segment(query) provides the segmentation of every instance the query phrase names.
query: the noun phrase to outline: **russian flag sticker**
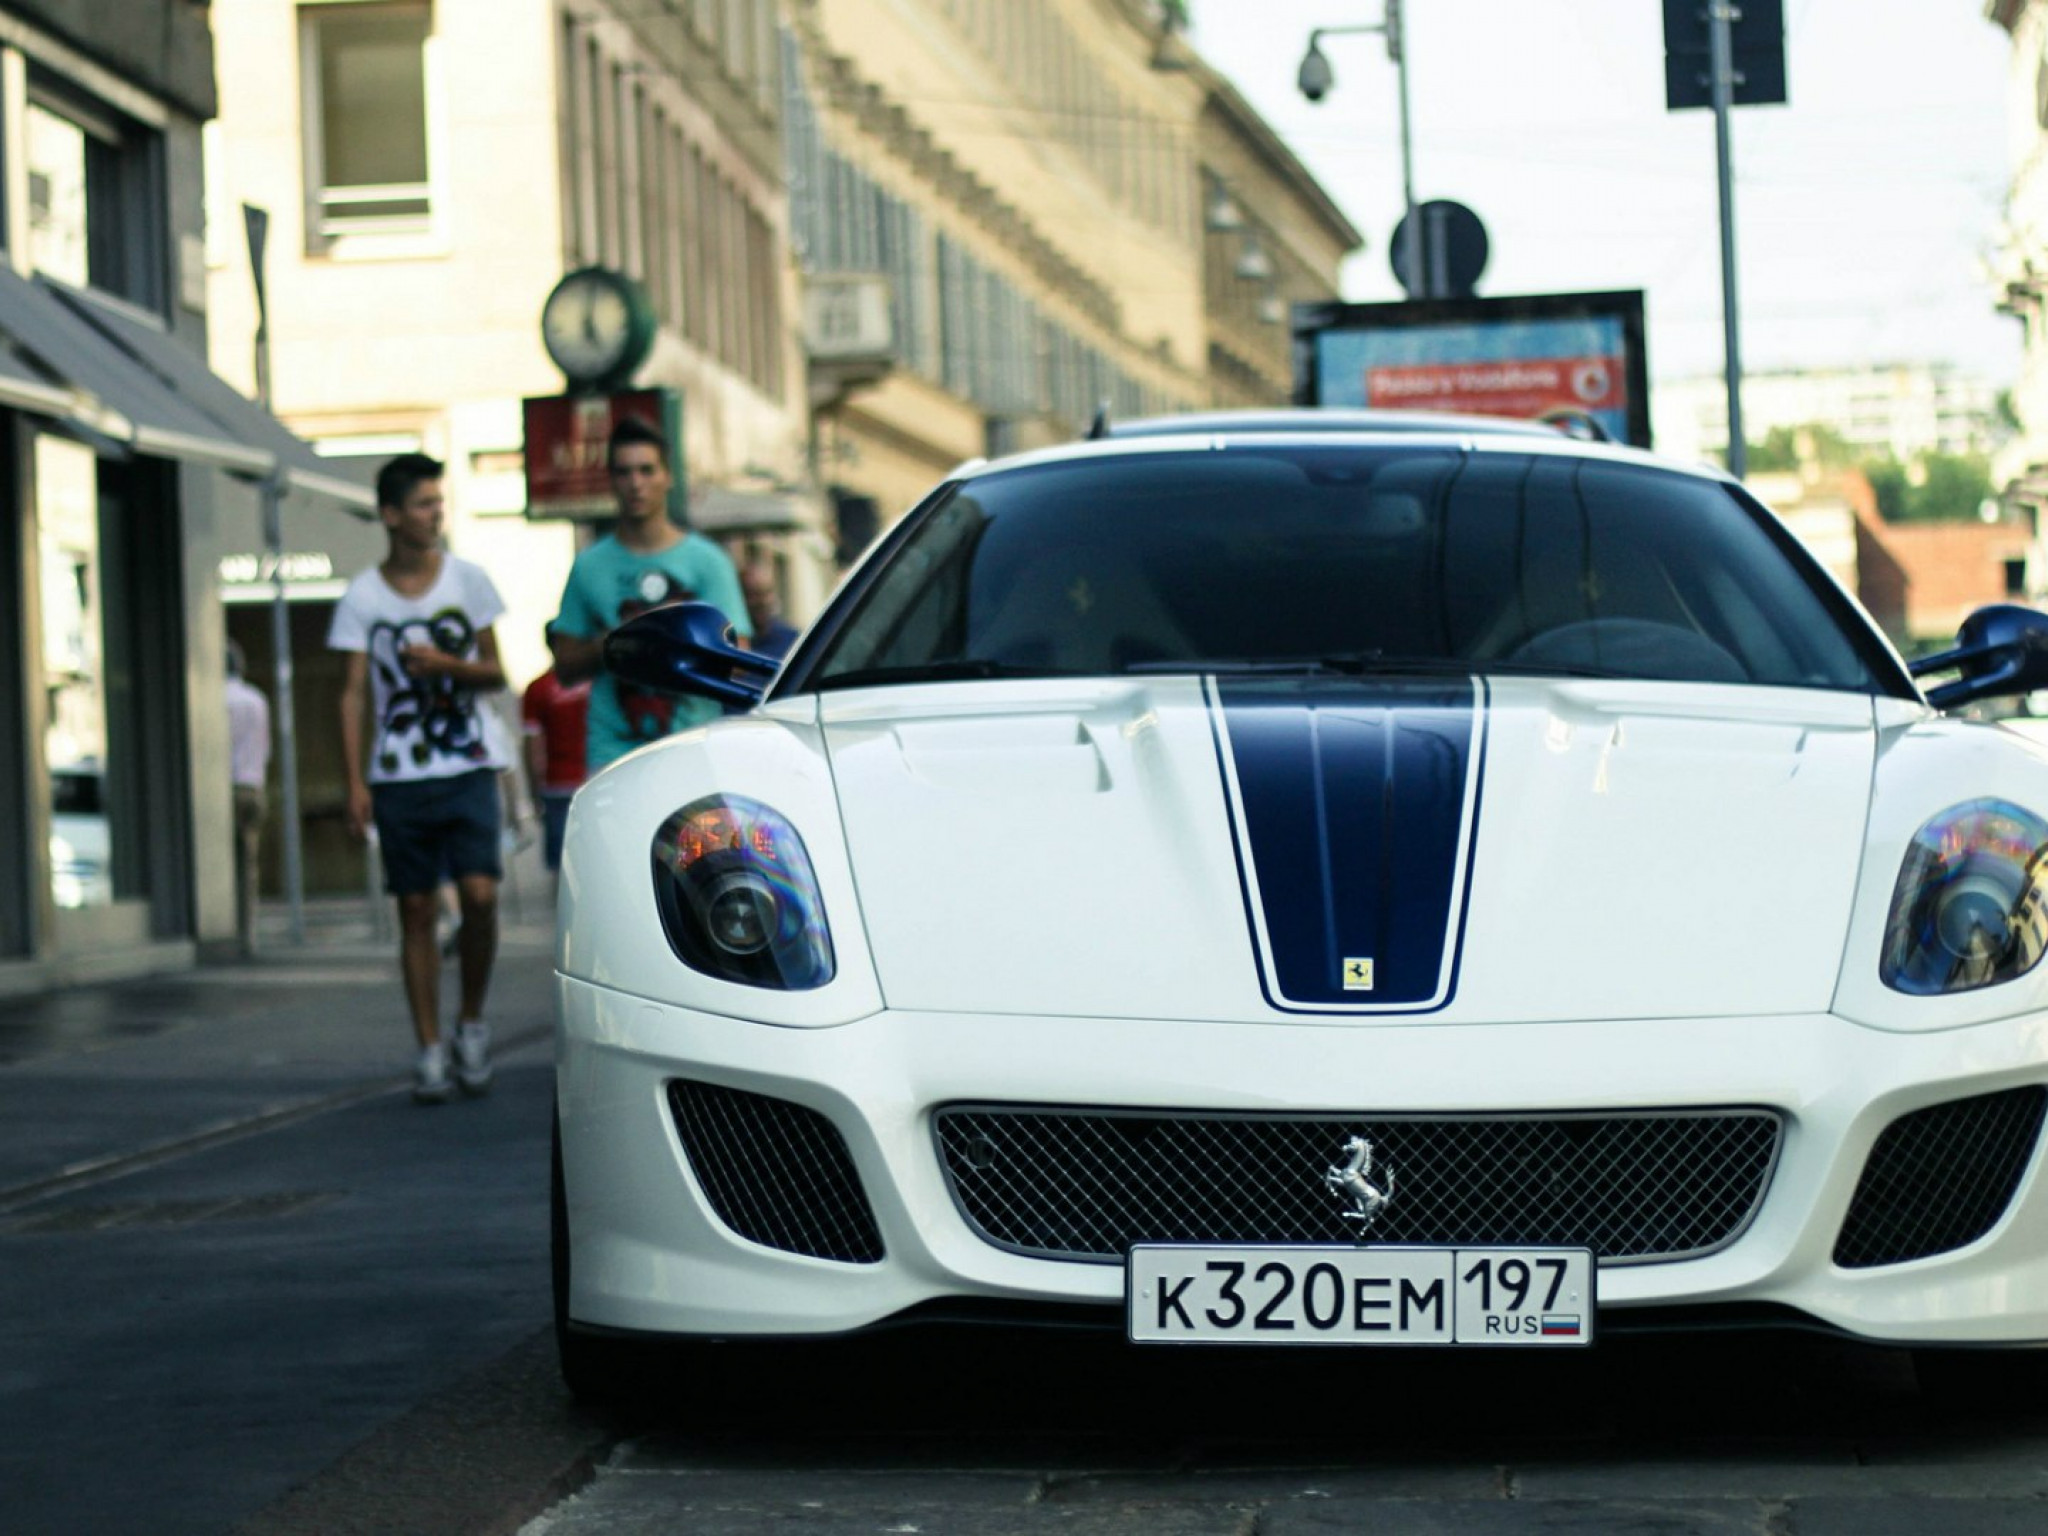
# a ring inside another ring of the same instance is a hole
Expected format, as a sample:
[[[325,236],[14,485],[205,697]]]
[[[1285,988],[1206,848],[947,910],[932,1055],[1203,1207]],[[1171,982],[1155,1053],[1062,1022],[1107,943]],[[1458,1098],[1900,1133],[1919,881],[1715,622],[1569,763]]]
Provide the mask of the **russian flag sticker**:
[[[1578,1315],[1558,1314],[1545,1314],[1541,1316],[1540,1335],[1546,1337],[1575,1337],[1581,1334],[1581,1320]]]

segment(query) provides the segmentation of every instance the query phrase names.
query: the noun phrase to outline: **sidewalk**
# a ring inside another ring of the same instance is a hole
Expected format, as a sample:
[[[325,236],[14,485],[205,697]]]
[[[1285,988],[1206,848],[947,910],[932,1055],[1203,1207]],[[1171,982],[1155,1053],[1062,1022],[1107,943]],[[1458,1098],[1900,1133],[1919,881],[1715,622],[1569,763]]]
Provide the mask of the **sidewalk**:
[[[279,903],[265,906],[256,958],[154,977],[70,988],[11,1001],[0,1015],[0,1120],[10,1131],[0,1142],[0,1210],[12,1208],[207,1139],[226,1139],[355,1098],[403,1090],[409,1083],[414,1046],[399,986],[395,932],[363,896],[308,901],[303,946],[290,943],[288,911]],[[528,879],[515,906],[509,881],[501,902],[500,946],[488,1010],[500,1053],[546,1038],[552,1027],[552,913],[544,881]],[[457,987],[453,960],[443,966],[443,1014],[452,1021]]]

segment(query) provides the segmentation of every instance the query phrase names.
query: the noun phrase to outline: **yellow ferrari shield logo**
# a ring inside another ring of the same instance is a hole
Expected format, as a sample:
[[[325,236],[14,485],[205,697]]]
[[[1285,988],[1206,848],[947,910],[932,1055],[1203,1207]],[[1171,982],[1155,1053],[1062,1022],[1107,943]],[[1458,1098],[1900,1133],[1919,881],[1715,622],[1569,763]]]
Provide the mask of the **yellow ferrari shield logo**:
[[[1370,957],[1347,957],[1343,962],[1343,990],[1372,991],[1374,986],[1374,960]]]

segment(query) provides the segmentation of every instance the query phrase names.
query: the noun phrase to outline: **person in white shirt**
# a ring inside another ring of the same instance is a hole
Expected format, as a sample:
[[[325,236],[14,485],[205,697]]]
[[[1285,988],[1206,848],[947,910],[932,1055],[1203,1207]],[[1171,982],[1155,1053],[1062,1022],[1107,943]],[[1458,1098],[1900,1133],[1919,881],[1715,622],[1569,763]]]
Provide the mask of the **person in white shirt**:
[[[489,729],[477,694],[505,687],[493,625],[505,606],[483,569],[442,549],[443,465],[422,453],[393,458],[377,476],[378,511],[388,536],[388,557],[353,580],[336,607],[328,647],[348,654],[340,708],[350,834],[363,839],[374,824],[388,889],[398,904],[403,980],[418,1047],[413,1097],[421,1103],[442,1103],[458,1084],[466,1093],[481,1094],[490,1084],[489,1029],[482,1015],[497,945],[497,888],[502,875],[498,774],[511,765],[502,732]],[[445,878],[457,885],[462,919],[458,944],[461,998],[451,1055],[439,1027],[439,958],[435,935],[436,889]]]
[[[236,847],[237,935],[240,953],[246,957],[254,954],[259,874],[260,836],[265,813],[265,793],[271,745],[271,710],[265,695],[245,680],[245,659],[240,646],[231,639],[227,644],[225,694],[230,743],[230,765],[233,790]]]

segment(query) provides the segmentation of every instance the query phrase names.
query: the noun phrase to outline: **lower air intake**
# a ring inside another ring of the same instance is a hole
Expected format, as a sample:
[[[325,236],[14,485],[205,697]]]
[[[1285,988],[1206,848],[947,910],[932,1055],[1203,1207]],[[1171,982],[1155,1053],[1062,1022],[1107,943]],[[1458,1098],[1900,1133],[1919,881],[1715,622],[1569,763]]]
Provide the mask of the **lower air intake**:
[[[1872,1149],[1835,1245],[1834,1262],[1842,1268],[1859,1269],[1899,1263],[1961,1248],[1985,1235],[2005,1213],[2038,1141],[2048,1100],[2048,1088],[2032,1086],[1930,1106],[1898,1118],[1885,1129]]]
[[[1117,1261],[1134,1242],[1299,1243],[1356,1241],[1358,1230],[1323,1177],[1353,1135],[1371,1141],[1377,1171],[1394,1177],[1394,1197],[1371,1230],[1375,1242],[1512,1246],[1584,1246],[1605,1262],[1670,1260],[1706,1254],[1731,1242],[1749,1222],[1768,1184],[1780,1141],[1780,1117],[1763,1110],[1669,1111],[1505,1116],[1272,1115],[959,1105],[939,1111],[935,1124],[941,1159],[959,1209],[982,1238],[1003,1248],[1047,1258]]]
[[[822,1259],[862,1264],[880,1262],[886,1250],[843,1136],[827,1118],[815,1110],[780,1099],[696,1081],[675,1080],[667,1088],[671,1112],[693,1171],[718,1219],[737,1234],[763,1246]]]

